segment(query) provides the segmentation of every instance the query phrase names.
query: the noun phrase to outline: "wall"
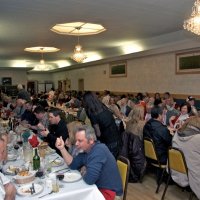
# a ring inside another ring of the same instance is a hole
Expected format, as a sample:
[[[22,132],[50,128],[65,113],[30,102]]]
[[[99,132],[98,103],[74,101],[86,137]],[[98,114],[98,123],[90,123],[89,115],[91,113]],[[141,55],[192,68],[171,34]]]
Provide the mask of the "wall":
[[[48,82],[52,82],[52,74],[50,73],[45,73],[41,72],[43,73],[40,73],[36,72],[38,73],[33,73],[29,72],[28,75],[28,81],[38,81],[40,83]]]
[[[175,72],[175,53],[173,52],[171,53],[165,53],[154,55],[150,55],[134,58],[127,60],[127,77],[109,78],[109,64],[105,64],[89,67],[85,67],[80,69],[76,69],[63,72],[57,72],[53,74],[53,79],[54,81],[63,79],[67,78],[71,80],[71,90],[78,90],[78,79],[84,79],[85,90],[100,91],[107,89],[111,91],[120,92],[148,92],[153,93],[158,92],[162,93],[168,91],[175,94],[198,95],[200,94],[200,90],[198,86],[200,83],[200,74],[185,74],[177,75]]]
[[[10,68],[8,69],[0,69],[0,80],[1,81],[2,77],[11,77],[12,79],[12,85],[16,85],[20,83],[26,86],[27,82],[27,74],[26,69],[20,69]],[[2,83],[0,82],[0,86]]]

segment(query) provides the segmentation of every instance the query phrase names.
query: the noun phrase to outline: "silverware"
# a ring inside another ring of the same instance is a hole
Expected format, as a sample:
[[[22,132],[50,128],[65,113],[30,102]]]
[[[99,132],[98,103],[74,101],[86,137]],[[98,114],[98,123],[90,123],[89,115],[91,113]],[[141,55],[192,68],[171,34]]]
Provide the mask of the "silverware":
[[[50,192],[39,197],[37,198],[41,198],[53,193],[53,191]]]
[[[49,163],[53,163],[55,160],[59,158],[60,157],[57,157],[52,161]]]
[[[71,170],[68,168],[63,168],[65,169],[62,169],[58,170],[52,172],[56,173],[54,172],[59,172],[64,170],[64,172],[67,172]]]
[[[32,188],[34,194],[35,192],[35,188],[34,183],[32,183]]]

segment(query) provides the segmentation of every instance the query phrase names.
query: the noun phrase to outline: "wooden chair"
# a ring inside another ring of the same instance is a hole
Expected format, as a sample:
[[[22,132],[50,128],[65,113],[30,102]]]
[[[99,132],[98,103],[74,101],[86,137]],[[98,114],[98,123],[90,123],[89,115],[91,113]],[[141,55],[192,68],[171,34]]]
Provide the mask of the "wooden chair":
[[[166,165],[161,165],[161,164],[158,158],[154,143],[152,139],[148,138],[144,138],[144,145],[145,157],[149,159],[150,159],[150,164],[155,167],[156,167],[163,171],[162,172],[161,177],[159,178],[156,190],[156,193],[158,193],[159,189],[163,179],[164,174],[166,170]]]
[[[127,189],[128,187],[128,182],[130,170],[130,163],[128,159],[122,156],[119,156],[117,160],[117,164],[120,174],[122,180],[123,190],[123,200],[126,200]]]
[[[169,175],[163,194],[161,200],[164,200],[165,195],[168,187],[171,176],[171,170],[175,170],[176,171],[187,175],[188,177],[188,171],[184,155],[182,151],[174,147],[170,147],[168,151],[168,171]],[[192,191],[189,197],[189,200],[192,200],[193,196],[193,192]]]

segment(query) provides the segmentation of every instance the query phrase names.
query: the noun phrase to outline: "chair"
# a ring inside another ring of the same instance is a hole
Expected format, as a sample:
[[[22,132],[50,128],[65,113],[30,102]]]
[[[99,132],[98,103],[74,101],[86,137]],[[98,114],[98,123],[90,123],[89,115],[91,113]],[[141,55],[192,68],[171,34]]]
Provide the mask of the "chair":
[[[169,175],[168,178],[163,194],[161,200],[164,200],[165,195],[168,187],[171,176],[171,170],[175,170],[176,171],[187,175],[188,177],[188,171],[184,155],[182,151],[174,147],[170,147],[168,151],[168,171]],[[189,197],[189,200],[192,200],[193,196],[193,192],[192,191]]]
[[[119,156],[117,160],[117,164],[120,174],[122,180],[123,190],[123,200],[126,200],[126,196],[127,192],[128,182],[130,170],[130,163],[128,159],[122,156]]]
[[[154,143],[152,139],[148,138],[144,138],[144,145],[145,157],[146,157],[151,160],[150,164],[153,166],[158,168],[162,170],[162,173],[160,178],[159,178],[156,190],[156,193],[158,193],[159,189],[163,179],[164,173],[166,170],[166,165],[161,165],[161,164],[158,158]]]

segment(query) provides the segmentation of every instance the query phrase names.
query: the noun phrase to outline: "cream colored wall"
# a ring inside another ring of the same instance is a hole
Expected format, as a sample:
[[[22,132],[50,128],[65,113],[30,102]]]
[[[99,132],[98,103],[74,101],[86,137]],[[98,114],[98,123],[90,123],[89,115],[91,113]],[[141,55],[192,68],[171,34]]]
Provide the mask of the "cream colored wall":
[[[27,80],[27,75],[26,70],[21,70],[17,69],[19,70],[12,69],[6,70],[8,69],[3,69],[1,70],[0,71],[0,79],[2,79],[2,77],[11,77],[12,79],[12,85],[22,84],[26,86]],[[0,84],[1,86],[1,82]]]
[[[198,86],[200,83],[200,74],[195,74],[177,75],[175,72],[175,53],[167,53],[151,56],[147,56],[138,58],[134,58],[127,61],[127,77],[111,78],[109,76],[109,64],[100,65],[67,71],[53,74],[53,81],[60,80],[67,78],[71,80],[71,90],[78,90],[78,79],[84,79],[85,90],[100,91],[107,89],[111,91],[120,92],[148,92],[152,93],[156,92],[160,92],[162,93],[166,91],[177,94],[193,94],[200,95],[200,90]]]
[[[163,54],[155,56],[150,56],[142,58],[135,59],[128,62],[128,75],[127,79],[129,87],[127,91],[132,91],[132,90],[136,92],[140,91],[145,92],[160,92],[162,93],[168,91],[172,93],[179,94],[200,94],[200,91],[198,86],[200,83],[200,75],[198,74],[177,75],[175,72],[175,64],[176,66],[175,57],[175,53],[170,53],[168,54]]]
[[[53,81],[52,78],[52,74],[50,73],[28,73],[28,80],[31,81],[38,81],[40,83],[48,82],[52,82]]]

